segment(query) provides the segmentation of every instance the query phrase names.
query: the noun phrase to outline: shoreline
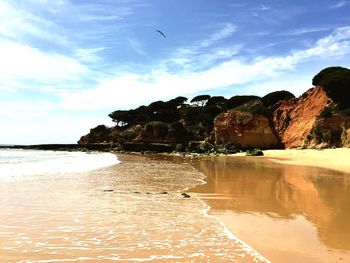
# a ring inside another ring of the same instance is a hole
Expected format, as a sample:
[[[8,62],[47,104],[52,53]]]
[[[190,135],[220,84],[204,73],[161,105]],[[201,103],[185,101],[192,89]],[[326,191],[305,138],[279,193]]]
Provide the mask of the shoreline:
[[[345,160],[350,160],[350,148],[337,148],[335,149],[271,149],[263,150],[264,156],[261,158],[266,158],[277,163],[290,165],[311,166],[331,169],[346,173],[350,173],[350,163]],[[65,151],[69,152],[74,151],[89,152],[87,151],[108,152],[115,154],[143,154],[143,152],[135,151],[117,151],[114,149],[112,144],[106,143],[92,143],[87,145],[71,144],[49,144],[27,145],[0,145],[0,149],[21,149],[42,150]],[[179,152],[160,151],[162,152],[151,152],[149,154],[164,155],[180,156],[185,153]],[[239,157],[246,156],[246,152],[239,152],[241,153],[225,154],[222,156],[231,157]],[[202,153],[193,153],[198,157],[204,157],[209,156]]]

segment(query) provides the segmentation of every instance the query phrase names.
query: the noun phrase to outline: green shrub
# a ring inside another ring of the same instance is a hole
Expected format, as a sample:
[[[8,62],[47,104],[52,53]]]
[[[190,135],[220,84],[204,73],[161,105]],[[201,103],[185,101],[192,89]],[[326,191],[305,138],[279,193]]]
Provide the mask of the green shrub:
[[[177,97],[166,102],[166,103],[169,109],[170,108],[177,109],[179,107],[183,106],[186,102],[188,99],[186,97],[180,96],[178,97]]]
[[[231,97],[231,98],[227,100],[226,105],[227,109],[232,109],[242,105],[250,101],[256,100],[261,98],[257,96],[248,95],[244,95],[242,96],[237,96]]]
[[[291,93],[287,91],[283,90],[282,91],[278,91],[272,92],[262,97],[262,101],[265,106],[268,107],[278,102],[278,101],[291,99],[296,97]]]
[[[106,134],[110,132],[109,128],[107,126],[103,125],[99,125],[94,128],[90,129],[90,132],[93,133],[102,134]]]
[[[251,113],[255,115],[256,114],[260,114],[265,116],[269,116],[270,115],[270,111],[262,104],[258,104],[254,105],[251,109]]]
[[[255,149],[247,150],[246,152],[246,156],[263,156],[264,154],[262,150],[257,148],[253,148]]]
[[[120,133],[120,137],[124,139],[126,141],[130,141],[137,137],[138,135],[138,133],[134,130],[125,130],[121,132]]]
[[[214,105],[219,107],[223,107],[225,104],[227,100],[225,97],[221,96],[211,96],[213,97],[209,98],[206,105]]]
[[[340,67],[330,67],[323,70],[316,75],[313,79],[313,84],[316,85],[322,86],[330,97],[332,98],[335,103],[339,104],[341,110],[350,107],[350,70],[346,68]]]
[[[312,85],[317,86],[322,86],[321,83],[326,77],[335,72],[344,71],[348,70],[348,69],[343,67],[337,66],[333,67],[328,67],[322,70],[317,74],[313,77],[312,81]]]
[[[168,129],[168,136],[172,136],[176,138],[178,140],[186,140],[188,137],[187,131],[181,122],[175,122],[171,124],[170,125]]]
[[[196,104],[198,106],[204,106],[211,97],[210,95],[197,95],[199,96],[195,96],[190,102]]]

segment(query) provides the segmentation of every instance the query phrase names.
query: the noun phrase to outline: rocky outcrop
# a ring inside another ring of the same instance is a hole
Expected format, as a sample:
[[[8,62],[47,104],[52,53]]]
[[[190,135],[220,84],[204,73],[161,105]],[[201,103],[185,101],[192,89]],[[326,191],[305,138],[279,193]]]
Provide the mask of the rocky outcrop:
[[[118,141],[120,136],[119,137],[119,132],[114,128],[110,128],[104,125],[98,125],[98,126],[90,130],[89,134],[82,136],[78,142],[78,144],[83,145],[98,143],[110,143]]]
[[[272,122],[280,141],[287,148],[318,148],[341,147],[350,147],[350,142],[347,131],[350,127],[350,117],[343,114],[337,109],[337,105],[332,100],[322,87],[314,87],[305,92],[301,97],[280,102],[270,107],[272,114]]]
[[[124,144],[123,142],[122,148],[123,150],[133,152],[148,152],[159,153],[170,152],[174,151],[175,147],[174,145],[162,143],[154,143],[136,142],[125,142]]]
[[[179,113],[183,118],[173,122],[153,121],[132,125],[117,126],[111,128],[101,125],[91,129],[89,134],[82,136],[78,142],[79,145],[107,144],[115,145],[128,151],[144,151],[167,152],[173,149],[180,151],[214,153],[232,153],[244,149],[258,148],[262,149],[277,148],[313,148],[350,147],[350,108],[344,108],[344,105],[332,100],[322,87],[313,87],[298,98],[294,98],[287,93],[279,92],[271,94],[279,96],[264,102],[257,97],[247,96],[251,100],[241,105],[242,98],[234,97],[238,106],[225,112],[220,113],[219,108],[208,108],[204,110],[198,106],[193,107],[189,106],[183,108]],[[277,99],[283,99],[276,103]]]
[[[244,107],[240,107],[218,115],[214,120],[214,136],[216,144],[220,144],[231,143],[241,148],[263,148],[261,149],[274,148],[278,144],[278,140],[270,124],[268,116],[260,113],[254,113],[253,109],[261,106],[261,102],[257,101],[249,105],[244,105]]]
[[[139,134],[142,127],[141,125],[136,125],[129,128],[125,130],[121,130],[116,127],[107,127],[104,125],[100,125],[96,127],[92,129],[91,128],[89,133],[81,137],[79,141],[78,142],[79,145],[83,145],[101,143],[99,144],[106,143],[104,144],[121,143],[131,141],[136,138]]]
[[[345,147],[350,148],[350,128],[346,128],[344,123],[342,126],[341,143],[343,147]]]
[[[331,100],[324,90],[320,87],[314,87],[305,92],[301,97],[285,101],[281,101],[270,107],[272,114],[272,122],[279,139],[284,145],[287,148],[293,148],[305,146],[309,136],[316,124],[316,120],[326,105],[330,103]]]
[[[338,113],[334,116],[322,117],[317,118],[314,126],[303,145],[304,148],[319,148],[342,147],[350,147],[350,116],[343,116]]]
[[[159,121],[155,121],[153,122],[147,123],[140,131],[138,136],[135,139],[135,141],[149,142],[153,142],[158,143],[164,142],[168,132],[168,124]]]
[[[116,145],[115,145],[108,143],[89,143],[84,145],[78,144],[49,144],[27,145],[0,145],[0,148],[11,149],[18,149],[35,150],[39,150],[60,151],[109,151],[113,149],[116,149]]]
[[[350,147],[350,117],[337,110],[337,106],[321,87],[313,87],[298,98],[294,98],[280,101],[269,107],[270,114],[256,114],[254,110],[259,103],[255,101],[255,105],[240,107],[219,115],[215,118],[214,125],[214,140],[217,144],[230,142],[242,148],[272,148],[278,146],[279,142],[284,148],[315,148],[346,147]]]

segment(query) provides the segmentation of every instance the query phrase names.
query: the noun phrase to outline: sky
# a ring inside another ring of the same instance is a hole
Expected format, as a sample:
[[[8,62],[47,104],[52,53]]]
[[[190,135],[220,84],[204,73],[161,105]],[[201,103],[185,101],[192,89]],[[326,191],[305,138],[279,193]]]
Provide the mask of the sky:
[[[74,143],[91,128],[100,124],[113,125],[107,114],[115,110],[135,108],[159,100],[168,100],[182,95],[190,99],[197,95],[206,94],[213,96],[257,95],[262,96],[277,90],[287,90],[298,96],[311,87],[312,77],[325,67],[334,66],[350,67],[350,1],[336,0],[301,1],[295,0],[95,0],[0,0],[0,144]],[[160,29],[166,37],[155,31]]]

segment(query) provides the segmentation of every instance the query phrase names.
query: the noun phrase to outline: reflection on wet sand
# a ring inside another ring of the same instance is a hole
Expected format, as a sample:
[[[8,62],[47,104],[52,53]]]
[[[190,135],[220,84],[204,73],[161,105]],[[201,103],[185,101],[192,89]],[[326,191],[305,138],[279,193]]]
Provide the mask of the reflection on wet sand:
[[[314,261],[321,262],[350,261],[350,175],[325,169],[308,167],[281,165],[262,158],[228,157],[207,157],[194,162],[195,167],[206,175],[207,184],[198,186],[193,191],[198,193],[212,209],[211,213],[217,216],[227,224],[238,237],[251,245],[265,256],[273,261],[282,262],[288,261],[293,262],[303,262]]]

